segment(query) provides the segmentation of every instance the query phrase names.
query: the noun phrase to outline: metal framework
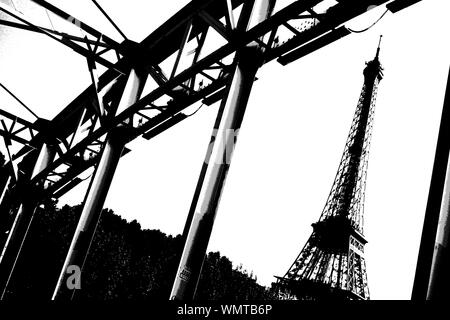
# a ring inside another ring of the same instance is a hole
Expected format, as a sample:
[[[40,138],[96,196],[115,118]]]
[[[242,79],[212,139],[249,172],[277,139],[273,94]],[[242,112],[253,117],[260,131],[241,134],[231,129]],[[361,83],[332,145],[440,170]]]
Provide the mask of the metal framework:
[[[363,232],[364,200],[369,151],[372,132],[374,114],[378,84],[382,77],[382,69],[379,58],[379,46],[375,59],[367,63],[364,73],[365,80],[335,180],[323,211],[318,222],[313,224],[313,233],[291,267],[283,277],[279,279],[278,283],[282,290],[289,291],[289,295],[293,295],[300,299],[320,300],[325,299],[369,299],[369,293],[364,255],[364,246],[367,242],[364,237]]]
[[[109,145],[112,132],[121,131],[120,151],[116,160],[130,151],[124,145],[140,136],[150,139],[187,118],[183,110],[198,102],[209,105],[228,97],[238,62],[237,53],[255,42],[263,53],[260,65],[276,59],[283,65],[350,34],[343,24],[371,8],[386,4],[389,10],[396,12],[416,2],[408,0],[362,0],[355,3],[341,0],[327,6],[325,0],[310,0],[292,1],[282,9],[248,27],[253,9],[261,0],[193,0],[138,44],[129,40],[96,1],[93,2],[125,40],[119,43],[82,21],[44,0],[30,0],[36,5],[45,9],[48,14],[66,20],[67,24],[82,30],[85,36],[81,37],[61,31],[45,28],[33,22],[31,18],[0,2],[0,10],[12,19],[0,19],[0,25],[16,28],[44,35],[72,49],[75,53],[85,57],[92,84],[50,121],[40,118],[32,123],[0,109],[0,132],[8,152],[8,179],[1,187],[2,221],[8,221],[2,228],[9,231],[7,239],[0,239],[3,248],[0,260],[0,287],[5,291],[32,220],[34,208],[48,199],[57,199],[80,183],[80,174],[93,167],[97,171]],[[77,231],[85,222],[89,223],[101,208],[114,170],[109,170],[109,183],[96,188],[92,186],[96,176],[91,177],[91,187],[89,191],[96,200],[90,206],[87,199],[84,204],[87,220],[80,221]],[[184,233],[186,238],[194,215],[194,210],[206,172],[202,171]],[[132,79],[134,74],[140,74],[146,79],[139,85]],[[23,195],[31,192],[35,195],[30,203],[25,203]],[[222,41],[208,42],[211,34]],[[99,76],[98,66],[106,67],[106,71]],[[148,93],[141,94],[146,83],[150,89]],[[126,91],[131,87],[139,90],[132,92]],[[86,251],[80,256],[85,259]],[[85,225],[90,231],[91,225]],[[72,244],[76,244],[77,235]]]
[[[427,299],[435,299],[444,300],[448,298],[448,287],[450,283],[450,275],[447,270],[450,262],[450,255],[448,251],[449,232],[448,228],[450,220],[449,212],[450,190],[449,168],[450,136],[450,69],[449,72],[437,143],[434,162],[429,191],[428,200],[425,214],[416,270],[411,300],[420,301]]]

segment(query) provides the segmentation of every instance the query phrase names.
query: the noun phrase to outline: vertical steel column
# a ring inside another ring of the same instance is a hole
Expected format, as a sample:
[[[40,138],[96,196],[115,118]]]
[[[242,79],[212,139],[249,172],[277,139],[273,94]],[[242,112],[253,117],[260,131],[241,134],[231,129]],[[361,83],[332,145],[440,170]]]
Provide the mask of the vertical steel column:
[[[1,204],[3,200],[3,198],[8,188],[8,187],[11,177],[10,173],[8,171],[5,166],[6,162],[6,160],[1,152],[0,153],[0,207],[1,209]]]
[[[170,297],[173,300],[189,300],[193,299],[213,226],[218,205],[229,167],[237,133],[241,125],[247,103],[255,77],[257,71],[261,64],[262,52],[257,43],[252,43],[236,54],[236,65],[232,81],[228,88],[228,93],[226,98],[222,100],[221,108],[216,121],[210,147],[207,155],[198,186],[200,186],[196,205],[175,279]],[[250,18],[245,22],[248,29],[266,19],[270,14],[273,8],[274,1],[268,0],[256,0]]]
[[[66,285],[67,278],[71,275],[67,273],[69,267],[73,266],[78,267],[81,272],[84,264],[103,206],[117,166],[126,142],[127,127],[117,127],[109,133],[104,144],[100,161],[97,167],[88,190],[80,218],[68,252],[57,282],[52,298],[52,300],[59,299],[71,299],[76,291]],[[118,110],[122,111],[136,102],[140,97],[146,81],[147,75],[138,73],[134,70],[131,70],[130,74],[118,107]]]
[[[4,187],[0,189],[1,190],[2,190],[0,194],[0,207],[2,203],[6,193],[8,189],[9,184],[11,180],[11,177],[10,174],[4,183]]]
[[[450,163],[448,163],[445,180],[445,184],[442,203],[436,237],[430,273],[430,279],[427,294],[427,300],[442,300],[449,297],[449,293],[448,293],[450,286],[449,279],[450,281],[450,256],[448,247],[448,243],[450,231]]]
[[[428,288],[430,281],[430,275],[438,224],[444,189],[444,185],[449,157],[450,145],[450,71],[449,73],[445,97],[442,113],[433,169],[424,221],[418,258],[412,294],[412,300],[425,300],[428,295]]]
[[[5,294],[23,245],[26,239],[26,236],[31,225],[38,202],[33,188],[42,186],[32,186],[29,188],[25,188],[26,192],[31,192],[27,195],[23,195],[23,201],[19,208],[5,244],[0,255],[0,281],[1,295],[0,299],[3,299]],[[55,148],[48,144],[44,143],[41,149],[37,159],[30,178],[32,179],[49,165],[54,159],[56,152]]]

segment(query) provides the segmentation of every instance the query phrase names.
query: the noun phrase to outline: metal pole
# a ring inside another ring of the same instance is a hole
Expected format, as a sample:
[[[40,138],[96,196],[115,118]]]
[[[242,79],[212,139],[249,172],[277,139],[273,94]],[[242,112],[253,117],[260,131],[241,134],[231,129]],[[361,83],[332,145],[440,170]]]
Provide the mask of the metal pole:
[[[256,43],[252,43],[236,54],[236,65],[232,81],[228,88],[228,95],[222,102],[221,111],[218,116],[211,141],[210,148],[205,161],[206,171],[201,176],[201,187],[178,269],[170,296],[171,300],[191,300],[194,296],[212,230],[219,201],[229,167],[237,133],[241,125],[247,103],[257,70],[261,64],[262,51]],[[272,11],[274,1],[268,0],[258,0],[254,3],[252,14],[246,27],[250,28],[266,19]]]
[[[10,219],[10,213],[12,208],[9,206],[8,201],[9,189],[12,178],[12,174],[9,174],[4,182],[4,188],[0,190],[2,190],[0,197],[0,248],[3,248],[7,240],[9,233],[9,227],[12,225],[9,223]],[[0,284],[1,282],[1,275],[0,277]],[[0,168],[0,172],[3,168]],[[1,289],[1,284],[0,287]]]
[[[35,191],[32,186],[31,188],[24,189],[31,194],[23,195],[24,200],[19,208],[5,244],[0,255],[0,288],[2,289],[0,299],[3,299],[18,259],[29,229],[32,222],[38,201],[37,202]],[[32,179],[49,165],[54,159],[56,152],[54,147],[48,144],[44,143],[41,149],[31,175],[31,179]]]
[[[85,199],[83,209],[74,235],[51,300],[60,299],[71,299],[77,288],[70,288],[66,285],[68,278],[71,274],[70,270],[74,267],[82,271],[85,260],[87,256],[89,247],[95,232],[96,227],[110,186],[122,152],[126,142],[126,127],[118,127],[109,133],[105,142],[100,160]],[[139,98],[144,87],[147,75],[139,74],[132,70],[129,77],[119,104],[118,110],[124,110],[136,102]]]
[[[11,176],[9,175],[4,184],[4,186],[3,190],[0,195],[0,207],[2,203],[6,193],[8,189],[9,184],[11,180]]]
[[[450,162],[447,167],[447,171],[445,179],[445,183],[442,207],[440,213],[439,221],[431,266],[430,277],[427,294],[427,300],[440,300],[448,297],[448,292],[450,285],[449,281],[450,279],[450,259],[448,248],[448,243],[450,231]]]
[[[412,300],[424,300],[427,298],[428,288],[430,281],[430,275],[440,211],[449,156],[450,148],[450,71],[449,74],[442,113],[433,169],[423,227],[413,288],[412,295]]]

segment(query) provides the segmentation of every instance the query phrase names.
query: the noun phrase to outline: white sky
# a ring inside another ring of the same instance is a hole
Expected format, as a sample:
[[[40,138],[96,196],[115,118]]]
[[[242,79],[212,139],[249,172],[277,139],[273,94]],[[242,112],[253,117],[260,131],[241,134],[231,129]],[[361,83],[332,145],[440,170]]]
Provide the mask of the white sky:
[[[261,68],[253,89],[218,212],[208,251],[217,251],[254,273],[262,284],[269,285],[275,275],[283,275],[296,257],[312,231],[311,224],[319,218],[335,176],[363,82],[364,63],[374,57],[379,34],[384,34],[380,59],[386,71],[379,88],[369,166],[365,210],[366,258],[371,299],[410,299],[419,244],[450,57],[450,45],[446,40],[450,26],[448,15],[450,4],[447,0],[424,1],[396,14],[388,13],[375,27],[364,33],[351,35],[284,68],[275,61]],[[128,145],[134,151],[121,160],[105,205],[128,220],[137,219],[144,228],[159,229],[172,235],[182,231],[206,151],[218,107],[214,105],[200,110],[197,114],[150,141],[139,139]],[[89,84],[89,75],[82,57],[42,36],[0,28],[0,80],[31,106],[36,113],[50,119]],[[165,6],[134,0],[130,1],[99,1],[130,38],[140,41],[188,1],[164,1]],[[90,1],[54,1],[52,2],[120,40],[118,36],[96,10]],[[346,25],[354,29],[362,29],[372,23],[384,11],[380,8]],[[0,107],[32,120],[8,97],[0,91]],[[85,184],[66,195],[61,201],[78,204],[83,198]],[[28,7],[26,0],[15,0],[16,6]],[[41,23],[50,25],[45,15]],[[36,16],[42,16],[40,11],[35,9]],[[10,0],[0,0],[8,5]]]

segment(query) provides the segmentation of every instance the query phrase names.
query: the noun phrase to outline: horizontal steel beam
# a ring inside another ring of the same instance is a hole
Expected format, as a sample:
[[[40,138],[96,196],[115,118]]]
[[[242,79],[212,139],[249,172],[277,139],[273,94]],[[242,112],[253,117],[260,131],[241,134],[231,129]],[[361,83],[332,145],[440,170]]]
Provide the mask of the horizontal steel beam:
[[[89,135],[66,151],[30,183],[44,178],[63,164],[76,162],[93,142],[102,140],[110,130],[136,117],[142,117],[144,123],[133,128],[129,137],[130,141],[147,132],[147,137],[151,136],[150,132],[191,105],[203,99],[220,98],[213,95],[227,84],[226,67],[220,63],[222,59],[232,54],[252,41],[257,41],[265,46],[265,63],[300,48],[310,41],[325,35],[330,36],[339,25],[365,12],[369,5],[381,5],[389,0],[367,0],[350,5],[346,2],[339,3],[321,17],[320,22],[312,28],[294,36],[282,45],[276,46],[272,44],[278,28],[290,20],[297,19],[301,13],[311,12],[311,8],[322,1],[318,0],[295,1],[266,20],[246,32],[238,29],[232,30],[232,40],[217,49],[167,81],[159,82],[157,88],[118,115],[109,119],[99,128],[91,131]],[[153,68],[179,49],[188,21],[194,21],[189,39],[193,39],[206,30],[208,24],[198,16],[203,11],[208,13],[209,19],[218,19],[228,13],[225,5],[217,7],[217,1],[212,0],[191,2],[139,44],[134,44],[130,54],[126,54],[115,66],[129,67],[132,59],[138,52],[137,59],[143,68]],[[72,134],[82,110],[96,99],[92,85],[50,122],[55,131],[55,135],[62,139]],[[220,68],[224,73],[222,77],[214,76],[215,80],[207,79],[210,83],[204,88],[194,89],[185,85],[187,83],[193,84],[196,78],[204,76],[207,71]],[[107,85],[117,76],[109,69],[99,79],[99,87]],[[70,174],[57,184],[62,186],[68,183],[67,179],[87,169],[85,165],[70,168]],[[162,111],[149,119],[138,115],[151,108]],[[172,103],[157,108],[156,101],[165,96],[172,97]],[[270,41],[266,42],[259,37],[271,33]],[[232,1],[233,9],[244,1]],[[121,92],[120,84],[116,84],[113,92]],[[319,48],[310,46],[311,52]],[[246,3],[242,11],[245,13]],[[94,161],[88,165],[95,165]]]
[[[397,0],[390,3],[386,6],[391,12],[395,13],[404,9],[408,7],[421,1],[422,0]]]
[[[70,23],[71,23],[97,38],[102,38],[108,45],[112,46],[115,50],[120,50],[120,44],[114,40],[110,38],[101,32],[92,27],[80,20],[67,13],[59,8],[44,0],[30,0],[33,2],[63,19]]]
[[[277,61],[281,63],[282,65],[286,65],[315,51],[330,44],[331,43],[336,41],[350,34],[349,30],[343,26],[326,34],[304,45],[299,48],[292,51],[280,57]]]

